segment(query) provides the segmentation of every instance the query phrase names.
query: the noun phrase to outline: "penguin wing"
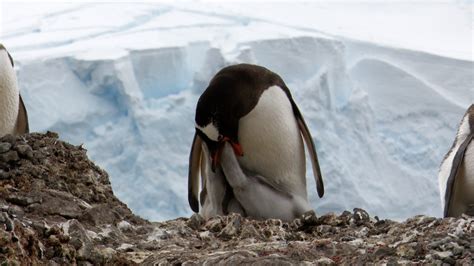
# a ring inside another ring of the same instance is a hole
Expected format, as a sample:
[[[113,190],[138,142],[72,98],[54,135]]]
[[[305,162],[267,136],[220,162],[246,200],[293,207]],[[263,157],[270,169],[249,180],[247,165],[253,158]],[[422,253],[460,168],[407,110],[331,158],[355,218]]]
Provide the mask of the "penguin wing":
[[[19,95],[19,108],[15,131],[16,134],[20,134],[29,133],[29,128],[28,117],[26,109],[23,101],[21,95]]]
[[[317,191],[320,198],[324,196],[324,185],[322,176],[317,155],[315,146],[310,132],[301,113],[293,99],[291,99],[292,106],[298,123],[299,128],[304,139],[311,159],[313,172],[317,188]]]
[[[191,208],[195,213],[199,212],[199,181],[200,183],[199,176],[201,163],[202,151],[202,141],[200,137],[195,133],[190,154],[189,161],[188,184],[188,201]]]
[[[450,205],[452,197],[455,180],[457,174],[460,166],[461,166],[464,156],[466,150],[469,144],[473,139],[474,137],[474,133],[471,133],[461,145],[457,151],[453,159],[453,161],[450,173],[447,182],[445,195],[444,216],[445,217],[447,217],[449,212],[450,212]]]

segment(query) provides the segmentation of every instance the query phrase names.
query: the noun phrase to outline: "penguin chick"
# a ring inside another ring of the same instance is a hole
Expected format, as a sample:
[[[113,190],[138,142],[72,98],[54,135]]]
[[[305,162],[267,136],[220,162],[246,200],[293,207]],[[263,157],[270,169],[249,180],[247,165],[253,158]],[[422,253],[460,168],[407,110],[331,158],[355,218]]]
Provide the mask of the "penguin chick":
[[[291,221],[307,211],[311,210],[311,207],[306,199],[300,195],[290,193],[287,191],[281,190],[277,187],[267,183],[268,178],[253,174],[244,174],[230,145],[226,143],[223,149],[221,157],[221,163],[222,169],[233,191],[235,198],[239,204],[240,208],[245,215],[252,218],[259,219],[278,218],[284,221]]]

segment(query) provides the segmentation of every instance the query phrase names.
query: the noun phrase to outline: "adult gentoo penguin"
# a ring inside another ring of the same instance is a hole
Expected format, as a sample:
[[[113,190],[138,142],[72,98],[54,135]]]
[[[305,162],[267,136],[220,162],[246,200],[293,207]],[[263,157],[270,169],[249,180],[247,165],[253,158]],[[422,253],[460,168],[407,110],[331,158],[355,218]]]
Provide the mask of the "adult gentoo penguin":
[[[14,69],[14,63],[11,56],[2,44],[0,44],[0,136],[3,136],[7,134],[12,134],[17,135],[29,132],[29,128],[27,114],[23,101],[19,93],[16,76]]]
[[[445,157],[440,167],[439,176],[439,186],[444,217],[457,217],[464,213],[474,216],[474,126],[474,103],[468,109],[462,120],[452,147]]]
[[[311,160],[319,197],[324,195],[324,185],[313,140],[300,111],[294,101],[288,88],[279,75],[263,67],[247,64],[240,64],[224,68],[217,73],[199,99],[196,110],[195,123],[196,130],[190,154],[188,185],[188,200],[193,211],[199,212],[199,183],[203,184],[200,199],[202,207],[201,213],[205,218],[235,212],[255,218],[278,218],[289,221],[311,209],[307,197],[305,156],[303,140],[305,140]],[[201,183],[199,177],[200,171],[202,178]]]

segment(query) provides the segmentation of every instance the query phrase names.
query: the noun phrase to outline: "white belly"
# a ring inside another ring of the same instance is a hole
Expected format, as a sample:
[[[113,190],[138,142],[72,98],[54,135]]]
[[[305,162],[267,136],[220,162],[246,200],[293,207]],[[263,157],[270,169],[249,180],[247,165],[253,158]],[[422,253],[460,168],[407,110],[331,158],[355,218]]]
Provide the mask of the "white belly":
[[[242,167],[247,170],[260,175],[293,192],[306,197],[305,162],[304,148],[302,138],[292,108],[290,101],[282,89],[276,86],[272,86],[263,92],[257,105],[250,113],[240,119],[239,126],[239,133],[238,138],[243,150],[244,156],[238,158]]]
[[[474,144],[472,140],[467,148],[461,168],[456,178],[456,189],[455,193],[460,195],[455,195],[459,200],[463,202],[467,205],[474,204]]]
[[[9,58],[5,50],[0,50],[0,137],[9,134],[13,134],[14,132],[18,115],[19,105],[19,92],[15,72],[10,63]]]

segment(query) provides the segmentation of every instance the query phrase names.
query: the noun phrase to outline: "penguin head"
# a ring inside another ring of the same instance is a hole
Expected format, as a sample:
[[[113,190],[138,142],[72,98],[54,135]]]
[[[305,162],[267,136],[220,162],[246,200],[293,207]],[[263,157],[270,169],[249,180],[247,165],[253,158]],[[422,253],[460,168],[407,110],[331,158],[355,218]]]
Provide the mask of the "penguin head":
[[[195,121],[197,134],[203,139],[209,150],[212,162],[212,168],[214,171],[218,164],[221,151],[224,146],[225,142],[229,142],[237,156],[244,156],[244,152],[239,142],[238,136],[239,126],[239,120],[253,110],[264,90],[273,85],[277,85],[286,88],[282,79],[277,75],[264,67],[248,64],[239,64],[226,67],[220,70],[211,80],[207,88],[200,97],[197,105]]]
[[[243,156],[243,152],[238,139],[238,126],[239,118],[232,109],[231,104],[229,106],[229,95],[223,95],[219,90],[211,93],[204,93],[198,102],[195,119],[196,125],[196,132],[206,144],[211,157],[211,168],[214,172],[219,162],[220,156],[225,143],[229,142],[238,156]],[[205,92],[210,92],[213,90],[208,90]]]
[[[243,156],[244,152],[239,142],[238,136],[239,124],[239,119],[249,113],[256,105],[263,90],[272,82],[268,78],[270,73],[267,69],[258,66],[245,64],[240,64],[224,68],[218,72],[210,82],[208,86],[199,99],[196,110],[196,115],[195,120],[197,133],[205,142],[209,150],[212,162],[212,168],[214,171],[219,163],[219,157],[225,142],[229,142],[233,148],[236,155]]]

